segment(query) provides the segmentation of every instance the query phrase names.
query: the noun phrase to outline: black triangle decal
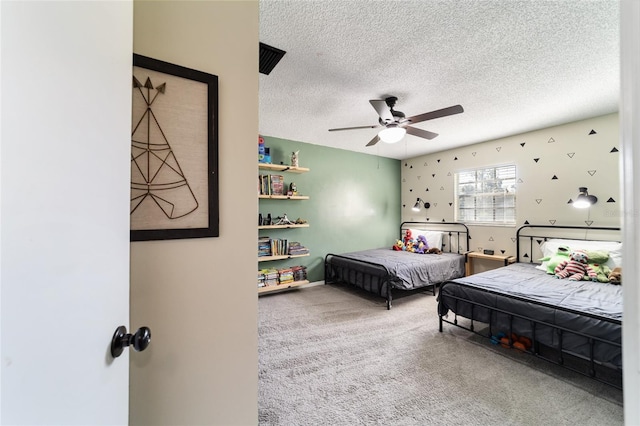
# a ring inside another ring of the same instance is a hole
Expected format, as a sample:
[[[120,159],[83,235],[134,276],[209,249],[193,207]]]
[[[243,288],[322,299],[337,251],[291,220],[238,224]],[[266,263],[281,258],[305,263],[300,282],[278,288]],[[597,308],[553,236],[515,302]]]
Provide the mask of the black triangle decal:
[[[539,158],[534,158],[534,160],[537,164],[540,159],[541,158]]]
[[[568,158],[573,158],[575,154],[575,152],[571,152],[573,153],[568,153],[566,154],[570,157]]]
[[[525,258],[529,258],[529,256],[526,252],[523,257]]]
[[[404,166],[407,167],[408,165],[408,163],[405,163]]]
[[[413,167],[411,164],[410,168],[412,169]]]
[[[615,203],[616,202],[613,198],[609,198],[607,201],[608,203],[611,202]]]
[[[524,224],[527,225],[531,224],[529,223],[528,220],[525,220]]]
[[[538,239],[536,240],[539,245],[541,244],[543,240]]]
[[[449,206],[452,206],[453,203],[452,204],[450,201]]]
[[[523,183],[524,182],[520,177],[518,180],[518,183]]]
[[[496,147],[496,149],[499,153],[501,151],[501,147]]]
[[[455,156],[454,161],[457,161],[458,159],[458,157],[456,157]]]
[[[424,191],[428,192],[429,190],[429,188],[428,188]]]
[[[406,208],[406,206],[407,205],[403,204],[403,208]]]
[[[451,176],[451,172],[450,171],[447,175],[447,176]]]
[[[614,147],[610,152],[610,153],[614,153],[619,152],[617,148]]]
[[[542,199],[536,199],[537,204],[540,204],[542,201]]]
[[[446,222],[446,221],[443,217],[442,222]]]
[[[593,221],[586,221],[584,222],[588,225],[586,226],[591,226],[593,223]]]
[[[558,180],[558,178],[555,174],[552,178],[552,180]]]
[[[437,202],[432,204],[435,206],[433,207],[437,207]]]
[[[417,176],[417,179],[420,180],[421,178],[421,176]]]
[[[573,202],[573,200],[572,199],[568,199],[570,200],[566,203],[568,204],[572,204]]]
[[[597,134],[595,130],[592,129],[589,133],[589,135]]]
[[[472,152],[472,156],[476,156],[476,152]]]
[[[435,174],[432,174],[432,177],[435,177]]]
[[[406,182],[406,178],[403,178],[402,182]]]
[[[491,237],[490,236],[489,241],[494,241],[493,237]]]
[[[525,143],[520,143],[520,146],[523,147],[525,146]]]
[[[502,252],[500,253],[504,255],[505,251],[506,250],[500,250]]]
[[[553,225],[555,225],[556,221],[557,220],[549,220],[549,222]]]
[[[548,141],[548,143],[553,143],[556,141],[552,138],[551,137]]]
[[[516,238],[515,237],[511,237],[512,242],[515,242],[516,240]]]
[[[411,192],[414,190],[410,189],[410,193]]]
[[[440,189],[440,190],[444,190],[444,189],[443,185]]]
[[[440,163],[440,161],[442,160],[438,159],[437,162]]]
[[[588,172],[592,177],[596,172],[596,170],[589,170]]]
[[[426,161],[424,164],[425,167],[429,165],[428,164]]]

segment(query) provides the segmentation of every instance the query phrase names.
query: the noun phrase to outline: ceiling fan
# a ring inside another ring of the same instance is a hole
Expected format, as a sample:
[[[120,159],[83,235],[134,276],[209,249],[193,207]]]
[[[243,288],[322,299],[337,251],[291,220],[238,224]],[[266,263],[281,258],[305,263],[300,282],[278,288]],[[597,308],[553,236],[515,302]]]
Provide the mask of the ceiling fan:
[[[412,124],[460,113],[464,111],[462,105],[457,105],[442,109],[418,115],[412,116],[407,118],[404,113],[393,109],[398,97],[391,96],[381,100],[378,99],[369,101],[379,116],[379,124],[375,125],[340,128],[329,129],[329,131],[335,131],[370,128],[376,128],[385,127],[365,146],[370,146],[374,145],[381,140],[388,143],[394,143],[400,141],[406,133],[427,139],[433,139],[439,134],[409,126]]]

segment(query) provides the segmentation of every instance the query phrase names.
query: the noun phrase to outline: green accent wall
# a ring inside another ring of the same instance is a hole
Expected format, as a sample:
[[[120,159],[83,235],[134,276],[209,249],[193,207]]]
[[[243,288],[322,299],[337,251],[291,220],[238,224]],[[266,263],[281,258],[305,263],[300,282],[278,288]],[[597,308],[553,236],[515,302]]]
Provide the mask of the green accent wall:
[[[284,176],[285,187],[294,182],[300,195],[308,195],[310,200],[278,200],[260,199],[259,211],[265,218],[269,212],[274,219],[286,213],[288,218],[293,221],[299,218],[309,221],[309,228],[259,230],[259,235],[296,241],[309,248],[311,256],[280,261],[259,262],[258,268],[276,267],[281,268],[290,265],[307,265],[308,280],[314,282],[324,280],[324,257],[329,253],[336,254],[358,250],[391,246],[398,237],[401,220],[401,162],[397,160],[267,136],[263,136],[266,145],[270,149],[271,163],[289,165],[292,152],[299,151],[299,167],[310,168],[309,172],[300,174],[259,170],[259,174],[280,174]]]

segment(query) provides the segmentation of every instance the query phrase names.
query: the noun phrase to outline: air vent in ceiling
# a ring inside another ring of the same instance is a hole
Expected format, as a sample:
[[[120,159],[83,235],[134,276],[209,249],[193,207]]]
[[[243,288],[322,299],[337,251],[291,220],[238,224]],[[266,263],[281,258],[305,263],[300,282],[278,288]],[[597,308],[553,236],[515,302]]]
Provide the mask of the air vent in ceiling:
[[[268,75],[278,63],[282,58],[286,52],[284,51],[260,42],[259,47],[259,72]]]

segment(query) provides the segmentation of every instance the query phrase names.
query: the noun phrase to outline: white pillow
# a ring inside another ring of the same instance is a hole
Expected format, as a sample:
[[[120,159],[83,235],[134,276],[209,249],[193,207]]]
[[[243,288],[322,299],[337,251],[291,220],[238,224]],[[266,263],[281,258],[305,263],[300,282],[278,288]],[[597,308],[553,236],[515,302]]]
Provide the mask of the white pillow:
[[[423,235],[426,237],[428,246],[430,248],[434,248],[442,249],[443,237],[444,233],[439,231],[431,231],[415,229],[410,229],[413,239],[417,239],[419,235]]]
[[[609,259],[605,265],[612,269],[617,266],[622,266],[622,243],[613,241],[574,240],[568,239],[549,239],[541,244],[542,257],[552,257],[557,253],[559,246],[568,246],[571,251],[577,250],[594,251],[605,251],[609,253]],[[548,269],[545,261],[535,268],[545,271]]]

